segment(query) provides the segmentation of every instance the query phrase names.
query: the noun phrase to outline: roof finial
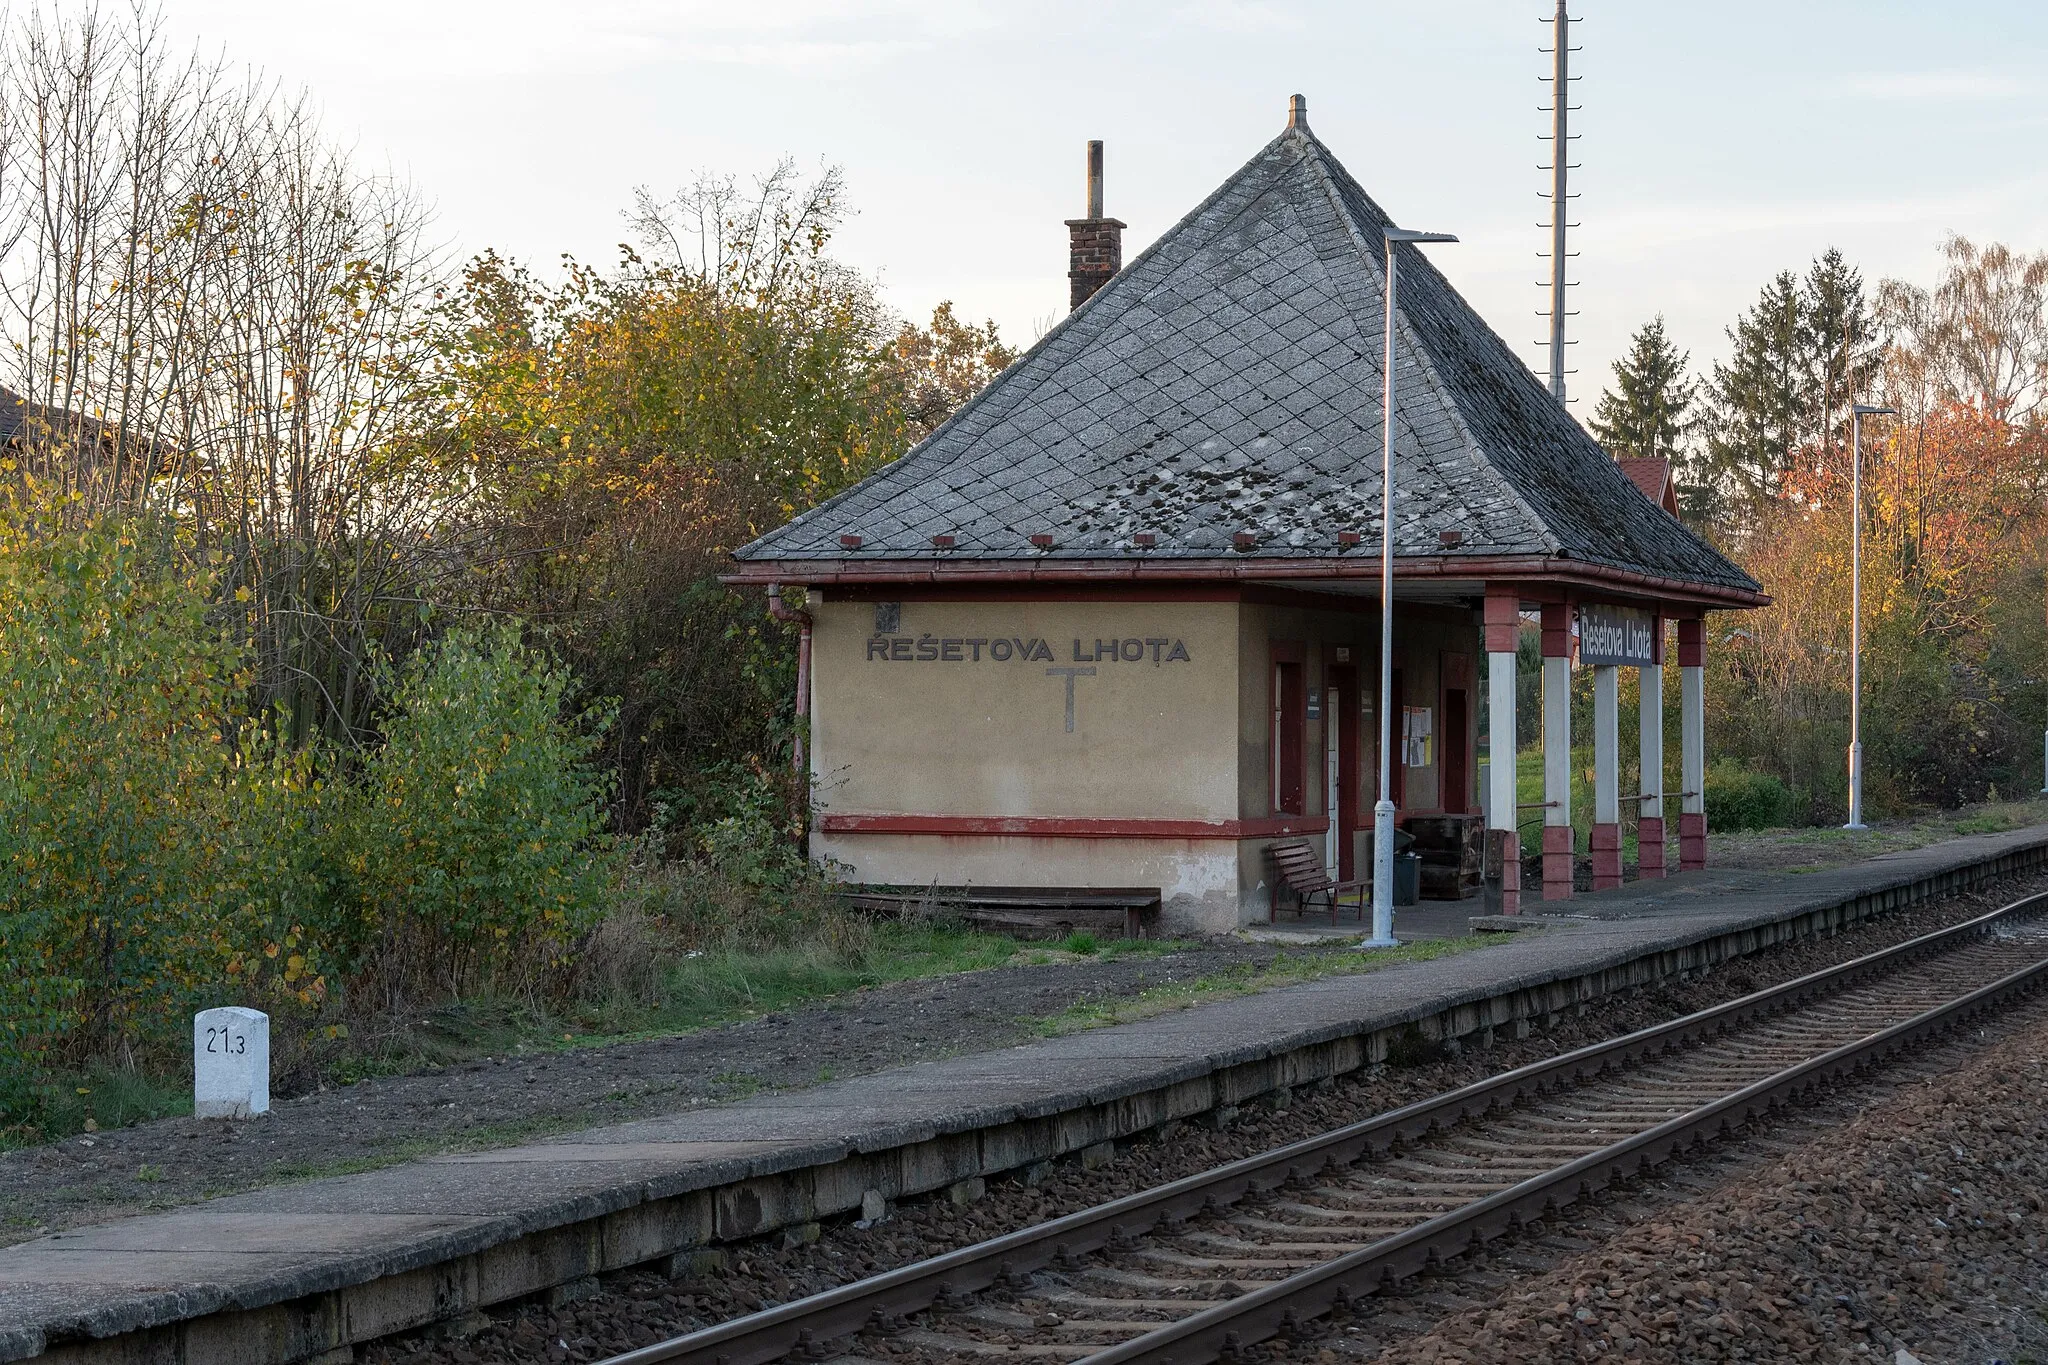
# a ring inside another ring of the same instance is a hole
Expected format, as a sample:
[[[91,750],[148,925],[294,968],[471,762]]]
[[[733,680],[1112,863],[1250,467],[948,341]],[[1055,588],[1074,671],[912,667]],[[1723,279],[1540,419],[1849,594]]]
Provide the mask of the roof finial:
[[[1307,102],[1305,96],[1298,93],[1290,96],[1287,127],[1307,130],[1308,125],[1306,114]]]

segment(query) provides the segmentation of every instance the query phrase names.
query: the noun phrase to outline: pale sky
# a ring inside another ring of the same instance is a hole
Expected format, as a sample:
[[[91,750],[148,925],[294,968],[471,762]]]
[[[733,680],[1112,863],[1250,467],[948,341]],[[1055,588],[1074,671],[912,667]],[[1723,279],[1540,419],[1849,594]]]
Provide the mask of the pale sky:
[[[437,207],[440,234],[461,255],[492,247],[544,268],[564,253],[609,262],[634,185],[671,190],[702,170],[753,175],[783,156],[844,167],[855,211],[837,254],[878,279],[892,308],[920,318],[943,298],[1023,344],[1066,307],[1066,218],[1082,214],[1084,141],[1107,142],[1107,211],[1127,222],[1126,259],[1193,207],[1282,127],[1289,93],[1308,96],[1311,126],[1399,223],[1461,236],[1434,257],[1483,315],[1539,369],[1547,154],[1547,0],[1193,0],[991,3],[981,0],[718,0],[367,0],[321,5],[274,0],[164,0],[171,31],[315,93],[333,135],[412,179]],[[1583,421],[1632,329],[1659,310],[1698,366],[1727,352],[1723,331],[1772,273],[1837,245],[1867,274],[1931,280],[1945,233],[2047,248],[2048,7],[2010,2],[1575,0],[1577,208],[1573,407]]]

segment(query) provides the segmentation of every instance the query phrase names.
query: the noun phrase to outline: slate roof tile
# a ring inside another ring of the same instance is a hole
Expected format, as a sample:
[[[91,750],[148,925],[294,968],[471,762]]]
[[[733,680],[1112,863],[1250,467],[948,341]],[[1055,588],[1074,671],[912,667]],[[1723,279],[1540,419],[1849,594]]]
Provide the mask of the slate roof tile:
[[[736,552],[742,561],[926,558],[1007,560],[1331,555],[1336,528],[1378,534],[1384,214],[1307,129],[1290,127],[920,446],[848,491]],[[1400,246],[1396,555],[1445,555],[1438,531],[1465,530],[1464,554],[1570,556],[1656,576],[1754,592],[1755,582],[1644,497],[1417,250]],[[1157,547],[1139,552],[1128,541],[1139,528],[1159,535]],[[957,549],[937,552],[928,542],[938,532],[957,536]],[[1259,535],[1256,550],[1231,549],[1237,531]],[[870,539],[852,553],[837,543],[849,531]],[[1028,535],[1054,534],[1052,551],[1032,550]]]

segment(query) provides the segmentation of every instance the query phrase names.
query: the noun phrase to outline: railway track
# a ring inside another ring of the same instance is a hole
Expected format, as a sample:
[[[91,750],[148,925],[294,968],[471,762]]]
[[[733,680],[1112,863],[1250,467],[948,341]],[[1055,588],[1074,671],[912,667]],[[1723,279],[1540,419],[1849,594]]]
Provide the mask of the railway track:
[[[1344,1322],[1365,1300],[1404,1279],[1553,1218],[1559,1209],[1751,1124],[1789,1103],[2035,994],[2048,984],[2048,895],[2039,895],[1979,918],[1705,1011],[1529,1066],[1220,1168],[925,1261],[612,1358],[608,1365],[749,1365],[790,1359],[888,1362],[1007,1360],[1166,1365],[1258,1358],[1260,1343],[1307,1343]]]

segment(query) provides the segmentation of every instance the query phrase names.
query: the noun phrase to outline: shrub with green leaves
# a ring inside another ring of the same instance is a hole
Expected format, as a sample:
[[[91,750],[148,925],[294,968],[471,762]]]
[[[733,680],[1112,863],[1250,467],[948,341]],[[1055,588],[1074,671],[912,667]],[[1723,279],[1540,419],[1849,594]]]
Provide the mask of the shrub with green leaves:
[[[56,510],[0,512],[0,964],[0,1052],[19,1062],[61,1047],[99,1051],[175,1023],[200,987],[218,979],[223,963],[236,749],[231,732],[242,654],[206,621],[207,581],[180,571],[140,521],[68,526]]]
[[[661,791],[655,805],[652,835],[668,854],[704,866],[732,883],[752,891],[791,891],[812,881],[817,874],[805,851],[801,828],[790,828],[792,811],[801,813],[801,804],[791,799],[790,779],[750,763],[735,760],[711,764],[697,773],[688,785]]]
[[[359,777],[325,799],[335,810],[325,839],[338,884],[336,910],[324,936],[352,972],[364,972],[405,995],[458,995],[481,984],[529,985],[563,960],[573,940],[598,912],[605,885],[603,805],[608,781],[593,760],[604,716],[568,716],[563,707],[574,683],[567,672],[521,643],[514,628],[457,630],[416,655],[389,677],[391,708],[382,746],[368,754]]]
[[[1801,803],[1797,793],[1787,788],[1776,776],[1752,771],[1734,759],[1720,759],[1709,766],[1705,774],[1703,793],[1709,830],[1731,831],[1761,829],[1789,825],[1799,819]]]

